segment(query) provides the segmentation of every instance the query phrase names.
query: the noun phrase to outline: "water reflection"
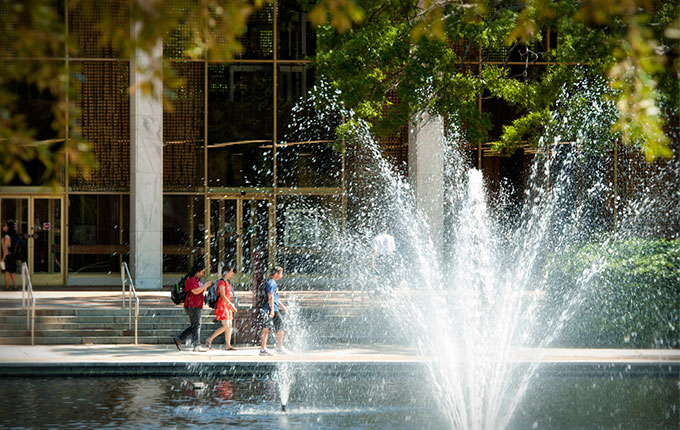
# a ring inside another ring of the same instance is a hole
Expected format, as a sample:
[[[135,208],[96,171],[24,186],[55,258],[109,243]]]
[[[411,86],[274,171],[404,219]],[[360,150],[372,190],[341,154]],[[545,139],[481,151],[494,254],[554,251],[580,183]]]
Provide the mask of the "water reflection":
[[[353,371],[333,377],[315,375],[311,369],[298,369],[296,383],[292,384],[287,413],[281,413],[279,391],[274,378],[93,378],[3,378],[0,385],[0,395],[5,399],[13,399],[19,408],[4,408],[0,428],[97,428],[108,427],[152,429],[156,428],[215,427],[278,429],[316,428],[321,429],[450,429],[442,410],[438,410],[425,377],[408,373],[361,376]],[[547,375],[540,378],[519,407],[509,429],[619,429],[680,428],[680,412],[677,401],[680,389],[676,380],[668,378],[568,377]]]

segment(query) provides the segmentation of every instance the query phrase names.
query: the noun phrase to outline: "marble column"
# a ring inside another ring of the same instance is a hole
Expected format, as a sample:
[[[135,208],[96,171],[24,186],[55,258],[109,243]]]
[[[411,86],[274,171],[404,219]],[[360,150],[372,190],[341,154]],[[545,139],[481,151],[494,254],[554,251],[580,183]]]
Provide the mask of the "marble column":
[[[162,123],[163,118],[162,101],[162,83],[158,71],[162,70],[162,42],[159,40],[150,53],[138,49],[131,59],[130,70],[130,83],[132,88],[136,88],[130,96],[130,218],[130,267],[137,290],[158,290],[162,288],[162,246],[163,196],[162,192],[163,178],[163,146]],[[148,93],[139,88],[140,83],[153,83],[153,91]],[[140,29],[140,23],[133,23],[131,29],[133,38]]]
[[[443,210],[444,149],[445,142],[443,118],[439,117],[434,117],[426,113],[422,113],[409,124],[408,149],[408,169],[409,179],[415,193],[417,208],[426,216],[433,242],[438,246],[442,241],[444,208]]]

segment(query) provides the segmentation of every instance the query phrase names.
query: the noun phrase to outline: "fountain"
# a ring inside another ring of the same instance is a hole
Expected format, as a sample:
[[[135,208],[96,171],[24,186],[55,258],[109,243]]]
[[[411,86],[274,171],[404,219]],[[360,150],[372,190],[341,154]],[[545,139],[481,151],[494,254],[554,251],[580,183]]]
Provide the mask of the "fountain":
[[[476,430],[508,428],[523,397],[539,372],[538,360],[529,365],[517,365],[518,357],[529,347],[538,359],[543,349],[554,345],[571,326],[572,319],[592,298],[596,280],[607,267],[607,251],[619,240],[638,235],[650,236],[648,223],[666,218],[662,225],[673,225],[680,199],[677,189],[671,189],[662,202],[647,189],[624,200],[617,194],[609,175],[613,161],[608,141],[616,107],[602,96],[606,90],[605,82],[582,80],[564,89],[562,101],[541,141],[524,197],[521,213],[512,216],[502,210],[510,198],[507,188],[493,204],[488,201],[482,172],[466,167],[456,147],[460,147],[460,131],[450,130],[445,172],[446,215],[445,238],[433,238],[424,215],[416,207],[409,184],[382,156],[366,125],[357,120],[354,130],[345,138],[354,139],[354,150],[371,161],[357,174],[364,182],[350,183],[350,197],[369,194],[376,197],[360,201],[356,224],[350,225],[337,241],[347,248],[351,244],[349,265],[353,279],[370,286],[385,317],[377,323],[404,335],[402,340],[416,345],[419,353],[428,358],[430,380],[441,408],[452,428]],[[381,221],[387,221],[400,246],[401,261],[391,267],[390,282],[377,277],[365,259],[370,253],[370,238]],[[601,254],[575,275],[575,285],[570,290],[554,283],[549,267],[572,249],[590,243]],[[678,183],[678,162],[670,162],[656,178],[658,186]],[[677,344],[678,320],[660,313],[661,325],[668,323],[676,338],[660,340]],[[671,293],[671,298],[678,307],[678,292]]]

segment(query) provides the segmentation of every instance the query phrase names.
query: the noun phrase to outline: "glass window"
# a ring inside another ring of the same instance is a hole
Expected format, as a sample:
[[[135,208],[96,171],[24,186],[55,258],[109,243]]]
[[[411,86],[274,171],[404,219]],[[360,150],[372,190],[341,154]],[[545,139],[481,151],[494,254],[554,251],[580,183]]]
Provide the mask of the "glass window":
[[[271,202],[268,200],[242,200],[242,256],[240,269],[243,273],[251,275],[241,278],[240,287],[254,291],[264,281],[267,276],[269,257],[269,209]],[[246,285],[249,280],[251,285]]]
[[[278,0],[278,37],[277,54],[278,58],[286,60],[291,59],[295,60],[308,58],[314,56],[316,52],[316,39],[315,34],[307,17],[308,10],[315,4],[298,0]]]
[[[16,96],[16,100],[9,106],[9,110],[15,115],[23,117],[28,129],[34,132],[33,137],[36,141],[46,141],[53,140],[52,146],[58,147],[64,143],[59,138],[63,138],[63,133],[59,133],[53,129],[54,118],[53,105],[56,101],[56,97],[47,89],[40,89],[35,85],[14,81],[2,86]],[[18,186],[29,185],[35,186],[44,184],[43,176],[45,172],[44,164],[37,159],[23,162],[31,182],[26,184],[16,176],[8,185]],[[49,63],[44,67],[63,67],[63,63]]]
[[[61,200],[54,198],[36,198],[34,201],[34,213],[33,250],[34,272],[39,273],[60,274],[62,257],[61,254],[61,243],[62,239],[61,224]]]
[[[273,65],[251,64],[234,64],[232,65],[210,65],[208,72],[208,119],[209,145],[213,146],[225,143],[258,140],[272,141],[273,135]]]
[[[164,195],[163,203],[163,273],[186,273],[193,264],[203,263],[204,253],[203,246],[204,242],[205,230],[204,202],[202,197],[198,197],[186,195]]]
[[[105,273],[120,272],[120,256],[128,253],[127,245],[123,245],[123,227],[120,221],[120,195],[73,195],[69,195],[69,255],[68,270],[72,273]]]
[[[297,64],[279,64],[277,82],[277,110],[278,138],[279,142],[297,142],[335,139],[335,130],[341,122],[341,116],[335,112],[317,111],[314,107],[314,100],[310,98],[308,93],[313,87],[315,82],[313,69],[309,65]]]
[[[227,263],[236,264],[237,242],[238,235],[237,226],[237,200],[216,199],[210,201],[211,228],[210,230],[211,238],[210,242],[211,248],[211,273],[217,273],[219,268],[218,263]]]
[[[218,148],[209,148],[208,159],[208,186],[214,188],[224,188],[235,187],[242,188],[273,187],[273,152],[270,145],[258,143],[249,144],[235,144]]]
[[[334,256],[340,257],[339,252],[342,248],[339,244],[342,215],[342,205],[341,198],[337,196],[281,196],[277,202],[277,260],[283,266],[285,273],[325,273],[332,264]]]
[[[334,149],[330,143],[315,143],[281,146],[277,148],[277,182],[279,187],[340,187],[342,183],[341,171],[342,167],[342,154]]]

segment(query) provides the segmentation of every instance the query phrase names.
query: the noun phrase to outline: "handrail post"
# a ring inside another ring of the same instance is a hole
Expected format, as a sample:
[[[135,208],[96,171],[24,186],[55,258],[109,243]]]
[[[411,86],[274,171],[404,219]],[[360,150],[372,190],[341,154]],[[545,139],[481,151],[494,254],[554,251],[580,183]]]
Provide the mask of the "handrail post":
[[[25,274],[23,268],[23,264],[25,264],[26,263],[22,263],[22,268],[21,272],[22,278],[22,307],[26,307],[27,306],[26,301],[26,279]]]
[[[122,307],[124,310],[125,306],[125,273],[124,269],[125,267],[125,263],[121,263],[121,274],[122,294]]]
[[[31,345],[35,345],[35,304],[36,302],[28,269],[26,262],[23,262],[21,267],[22,277],[22,307],[25,307],[27,312],[27,330],[31,329]],[[28,299],[28,294],[30,294],[31,303],[30,312],[29,311],[28,304],[24,301]],[[28,290],[26,287],[26,281],[28,286]],[[26,299],[24,299],[24,294],[26,294]]]
[[[139,309],[139,297],[135,296],[136,301],[135,318],[135,345],[139,344],[138,343],[138,329]]]
[[[125,308],[125,283],[127,282],[129,286],[128,293],[128,330],[132,330],[132,297],[134,294],[135,302],[135,344],[138,344],[138,330],[139,308],[139,298],[136,292],[136,290],[128,268],[127,263],[123,262],[121,265],[121,278],[123,295],[122,300],[123,308]]]
[[[35,300],[33,300],[32,303],[32,312],[31,331],[31,346],[35,345]]]
[[[131,323],[132,315],[132,310],[131,306],[132,302],[132,294],[129,294],[128,297],[128,306],[129,314],[128,329],[131,329],[132,327],[132,321]]]

